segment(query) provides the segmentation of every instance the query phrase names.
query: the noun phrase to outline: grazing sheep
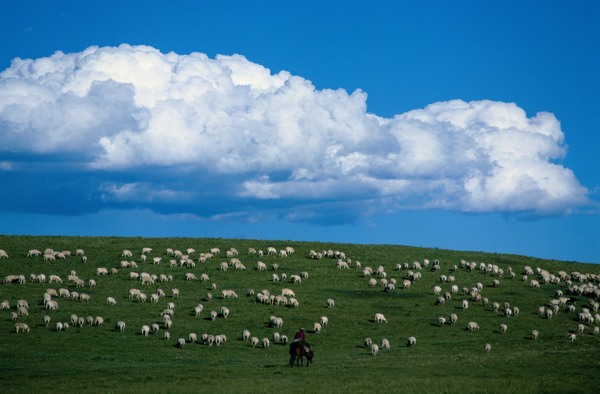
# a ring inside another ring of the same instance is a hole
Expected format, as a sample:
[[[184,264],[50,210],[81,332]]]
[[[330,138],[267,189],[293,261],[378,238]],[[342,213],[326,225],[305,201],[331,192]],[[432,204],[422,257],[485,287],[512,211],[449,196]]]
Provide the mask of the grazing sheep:
[[[468,309],[469,305],[469,304],[468,300],[462,300],[462,308],[464,309]]]
[[[267,348],[270,347],[270,340],[266,337],[262,339],[262,346],[263,348]]]
[[[172,293],[172,297],[177,298],[179,297],[180,293],[179,289],[175,288],[174,287],[171,291]]]
[[[259,338],[255,336],[252,336],[250,340],[252,347],[256,347],[257,346],[259,342]]]
[[[29,333],[30,329],[28,325],[25,323],[15,323],[15,329],[18,334],[21,331]]]
[[[188,339],[190,342],[191,343],[195,343],[197,340],[197,334],[193,332],[192,332],[188,334]]]
[[[382,339],[381,348],[384,349],[390,349],[391,347],[388,339],[384,338]]]
[[[489,343],[486,343],[484,346],[485,353],[486,352],[488,352],[488,354],[491,350],[491,344]]]
[[[412,347],[416,346],[416,337],[412,336],[407,339],[407,345],[408,347]]]
[[[327,326],[328,322],[328,318],[326,316],[322,316],[320,319],[320,323],[322,327]]]
[[[313,326],[313,328],[314,332],[318,334],[319,333],[320,333],[322,327],[320,323],[316,322],[315,322]]]
[[[574,333],[568,333],[568,339],[572,342],[574,342],[576,339],[576,334]]]
[[[164,331],[163,336],[163,337],[165,340],[169,340],[170,338],[170,332],[168,331]]]
[[[216,320],[216,319],[218,315],[219,314],[215,311],[211,311],[210,314],[210,318],[212,321]]]
[[[95,319],[95,325],[98,326],[102,326],[104,323],[104,318],[100,316],[97,316]]]
[[[384,315],[381,313],[376,313],[374,319],[376,323],[380,323],[384,322],[386,323],[388,322]]]
[[[583,333],[585,330],[586,326],[583,324],[579,324],[578,327],[578,331],[579,333]]]
[[[472,332],[480,329],[480,326],[475,322],[469,322],[467,325],[467,329]]]
[[[458,319],[458,316],[454,313],[450,315],[450,321],[453,326],[457,321]]]
[[[179,338],[177,341],[177,345],[179,348],[183,348],[185,346],[186,340],[183,338]]]
[[[377,355],[377,354],[379,351],[379,346],[376,344],[372,344],[371,347],[371,353],[373,356]]]
[[[203,309],[204,308],[202,304],[198,304],[194,309],[194,313],[196,318],[197,317],[202,313]]]
[[[439,326],[444,326],[446,324],[446,320],[445,317],[440,316],[439,318],[438,316],[438,323],[441,325]]]
[[[109,306],[113,306],[116,305],[117,302],[116,302],[115,298],[111,297],[107,297],[107,303]]]
[[[328,299],[327,302],[327,307],[329,308],[333,308],[335,305],[335,301],[332,299]]]
[[[221,313],[224,318],[227,319],[228,316],[230,312],[228,308],[224,306],[222,307],[221,308]]]
[[[147,325],[143,325],[141,330],[141,334],[144,336],[148,336],[148,335],[150,331],[150,327]]]
[[[248,330],[243,330],[242,335],[242,341],[248,341],[251,335],[250,331]]]
[[[51,317],[47,315],[44,315],[43,318],[42,317],[45,326],[48,326],[51,321]]]
[[[500,327],[500,332],[502,333],[506,333],[507,329],[508,328],[506,324],[501,324]]]

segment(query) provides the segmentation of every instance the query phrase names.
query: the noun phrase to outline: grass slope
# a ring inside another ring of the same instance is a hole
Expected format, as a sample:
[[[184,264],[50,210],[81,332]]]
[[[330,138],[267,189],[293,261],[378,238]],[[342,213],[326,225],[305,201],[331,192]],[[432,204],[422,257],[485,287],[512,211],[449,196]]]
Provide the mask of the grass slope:
[[[383,245],[362,245],[227,239],[0,236],[0,246],[11,258],[0,261],[0,276],[25,274],[26,284],[0,284],[0,300],[8,300],[11,308],[0,312],[0,377],[2,392],[181,392],[227,392],[244,393],[267,392],[458,392],[463,393],[596,392],[599,369],[600,336],[591,332],[600,322],[589,324],[573,343],[567,339],[567,333],[577,331],[577,315],[588,303],[587,295],[570,295],[566,281],[534,288],[520,278],[526,265],[557,275],[560,270],[600,275],[600,266],[507,255]],[[241,331],[247,329],[257,338],[271,338],[275,331],[291,337],[300,326],[306,327],[315,352],[315,363],[309,368],[288,368],[288,346],[274,343],[267,350],[240,340]],[[442,274],[455,276],[460,289],[483,283],[482,294],[490,303],[474,302],[464,311],[460,302],[470,296],[458,292],[444,305],[437,305],[433,289],[436,284],[449,292],[451,284],[439,282]],[[169,267],[166,247],[184,251],[192,246],[196,251],[192,258],[217,246],[222,254],[194,268]],[[299,308],[258,304],[245,291],[266,289],[278,295],[283,287],[293,288],[300,303]],[[89,303],[60,298],[58,311],[47,311],[42,303],[45,289],[61,287],[91,295]],[[422,278],[409,289],[400,288],[409,270],[395,270],[396,264],[440,260],[441,271],[422,270]],[[388,279],[395,278],[400,283],[394,291],[384,292],[381,286],[368,287],[368,280],[354,264],[357,260],[374,270],[383,265]],[[577,311],[568,314],[565,305],[551,320],[538,316],[538,308],[549,303],[559,289],[572,299]],[[41,257],[25,257],[29,249],[83,250],[88,259],[85,264],[76,256],[45,263]],[[220,347],[188,343],[181,349],[175,346],[178,337],[187,338],[190,332],[227,335],[228,341]],[[300,284],[271,282],[272,271],[258,271],[256,261],[279,265],[278,273],[297,274],[305,270],[310,276]],[[71,315],[105,317],[103,327],[71,327],[65,332],[56,332],[55,323],[69,321]],[[352,262],[350,270],[336,269],[336,259],[308,259],[309,250],[342,250]],[[18,318],[32,327],[29,333],[16,333],[10,315],[20,298],[29,301],[29,315]],[[173,281],[144,286],[129,279],[129,271],[173,275]],[[157,303],[141,303],[128,299],[129,288],[138,288],[149,295],[161,287],[168,295]],[[286,258],[248,256],[247,249],[252,247],[266,251],[269,245],[279,250],[292,245],[297,252]],[[505,271],[501,278],[480,270],[452,269],[462,260],[496,265]],[[219,262],[228,261],[224,251],[235,246],[246,271],[218,270]],[[169,340],[163,340],[163,325],[160,313],[170,301],[177,305]],[[492,310],[493,301],[520,307],[520,316],[508,318]],[[384,337],[390,341],[392,349],[383,349],[374,357],[362,343],[367,336],[379,345]],[[61,275],[63,285],[31,282],[30,274]],[[121,250],[132,249],[138,269],[120,268]],[[140,263],[142,246],[154,248],[149,258],[162,256],[161,264]],[[222,305],[231,309],[229,318],[208,319],[209,310],[219,311]],[[186,272],[209,274],[210,282],[185,281]],[[141,325],[157,323],[162,327],[157,334],[140,335]],[[453,314],[460,316],[456,325],[438,325],[438,317]],[[87,284],[81,289],[66,280],[73,269]],[[312,333],[312,324],[327,315],[329,323],[320,334]],[[117,275],[97,276],[96,267],[119,268]],[[221,289],[234,289],[240,297],[236,299],[221,299]],[[271,315],[283,317],[283,327],[277,330],[268,323]],[[476,321],[482,329],[471,333],[465,329],[468,321]],[[389,323],[375,324],[374,313],[384,313]],[[127,329],[121,334],[114,329],[118,320],[126,321]],[[199,302],[205,306],[201,316],[195,317],[192,310]],[[417,346],[409,349],[405,343],[409,336],[417,337]],[[45,328],[41,317],[48,313],[53,321]],[[106,306],[108,295],[118,300],[116,306]],[[172,287],[181,290],[180,298],[170,297]],[[537,341],[530,338],[532,328],[541,332]],[[336,300],[335,308],[326,308],[328,297]],[[518,274],[512,280],[507,275],[509,266]],[[508,332],[501,334],[498,326],[508,324]],[[96,279],[97,287],[88,287],[88,279]],[[490,353],[483,351],[484,343],[493,345]],[[206,301],[207,291],[214,293],[213,301]],[[493,279],[500,279],[500,287],[492,287]],[[591,277],[586,282],[599,283]]]

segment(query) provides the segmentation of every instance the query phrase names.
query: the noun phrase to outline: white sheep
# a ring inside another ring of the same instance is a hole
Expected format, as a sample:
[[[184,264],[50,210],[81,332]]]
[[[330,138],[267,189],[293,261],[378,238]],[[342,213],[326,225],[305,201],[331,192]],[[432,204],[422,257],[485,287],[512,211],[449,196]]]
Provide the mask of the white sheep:
[[[391,347],[388,339],[384,338],[382,339],[381,348],[384,349],[390,349],[390,347]]]
[[[408,347],[412,347],[416,346],[416,337],[412,336],[407,338],[407,345]]]
[[[488,354],[491,350],[491,344],[489,343],[486,343],[484,346],[485,353],[486,352],[488,352]]]
[[[508,328],[506,324],[501,324],[500,327],[500,332],[502,333],[506,333],[506,332]]]
[[[230,311],[227,307],[223,306],[221,308],[221,313],[224,318],[227,319],[229,315]]]
[[[375,322],[377,323],[381,323],[385,322],[386,323],[388,322],[385,316],[381,313],[376,313],[374,317]]]
[[[219,314],[215,311],[211,311],[210,314],[210,318],[212,321],[216,320],[216,319],[218,315]]]
[[[262,339],[262,344],[263,348],[268,348],[270,345],[270,340],[266,337]]]
[[[450,315],[450,321],[453,326],[457,321],[458,319],[458,316],[454,313]]]
[[[109,306],[113,306],[117,303],[114,297],[109,297],[111,296],[107,297],[107,303]]]
[[[248,330],[243,330],[242,335],[242,341],[248,341],[251,335],[250,331]]]
[[[144,336],[148,336],[148,335],[150,331],[150,327],[147,325],[143,325],[141,330],[141,334]]]
[[[440,326],[442,326],[446,324],[446,320],[445,317],[441,316],[439,317],[438,318],[438,324],[439,322]]]
[[[373,356],[377,355],[377,354],[379,351],[379,346],[376,344],[372,344],[371,347],[371,353]]]
[[[462,300],[462,308],[464,309],[468,309],[469,305],[469,304],[468,300],[464,299],[466,300]]]
[[[472,332],[472,331],[479,330],[480,328],[480,327],[476,322],[470,321],[472,322],[468,322],[467,327],[468,330]]]
[[[327,326],[328,322],[328,318],[326,316],[322,316],[320,319],[320,323],[322,327]]]
[[[250,341],[252,346],[252,347],[256,347],[257,346],[259,342],[259,338],[254,336],[253,336]]]
[[[51,321],[51,317],[47,315],[44,315],[43,318],[42,317],[45,326],[48,326]]]
[[[363,342],[366,347],[369,348],[371,347],[373,343],[371,338],[368,337],[364,339],[364,342]]]
[[[30,329],[29,327],[26,323],[22,323],[18,322],[20,323],[15,323],[15,328],[17,333],[19,333],[21,331],[29,333]]]
[[[177,345],[179,348],[183,348],[185,346],[186,340],[183,338],[179,338],[177,341]]]
[[[319,333],[320,333],[322,327],[320,323],[316,322],[315,322],[313,326],[313,328],[314,332],[318,334]]]
[[[328,299],[327,302],[327,307],[329,308],[333,308],[335,305],[335,301],[332,299]]]
[[[572,342],[574,342],[576,339],[576,334],[574,333],[568,333],[568,339]]]
[[[188,334],[188,338],[190,342],[191,343],[195,343],[197,340],[197,334],[193,332],[192,332]]]

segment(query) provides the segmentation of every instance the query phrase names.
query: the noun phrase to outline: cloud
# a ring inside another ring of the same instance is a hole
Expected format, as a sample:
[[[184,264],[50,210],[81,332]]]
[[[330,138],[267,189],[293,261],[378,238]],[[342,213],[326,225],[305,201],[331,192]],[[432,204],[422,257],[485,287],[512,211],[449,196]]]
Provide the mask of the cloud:
[[[436,103],[385,119],[367,111],[366,92],[315,88],[310,81],[282,70],[276,73],[239,55],[208,57],[200,52],[184,55],[161,52],[151,47],[123,45],[116,47],[90,47],[79,53],[57,53],[41,59],[16,59],[0,75],[0,174],[18,173],[25,177],[33,169],[79,177],[91,176],[82,194],[90,211],[103,205],[175,210],[201,215],[224,215],[273,210],[288,218],[351,217],[384,210],[437,208],[469,212],[501,212],[534,215],[565,214],[588,203],[588,190],[580,184],[571,170],[559,164],[567,151],[559,121],[552,113],[542,112],[530,117],[515,104],[483,100],[468,102],[457,100]],[[345,212],[333,215],[336,206]]]

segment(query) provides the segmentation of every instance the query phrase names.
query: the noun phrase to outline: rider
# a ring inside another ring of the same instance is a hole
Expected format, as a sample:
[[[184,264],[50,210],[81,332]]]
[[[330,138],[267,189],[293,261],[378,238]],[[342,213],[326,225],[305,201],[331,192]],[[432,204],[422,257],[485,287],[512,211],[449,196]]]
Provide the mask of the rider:
[[[294,337],[294,341],[300,341],[298,340],[305,341],[306,341],[306,336],[304,328],[300,328],[300,330],[296,333]]]

